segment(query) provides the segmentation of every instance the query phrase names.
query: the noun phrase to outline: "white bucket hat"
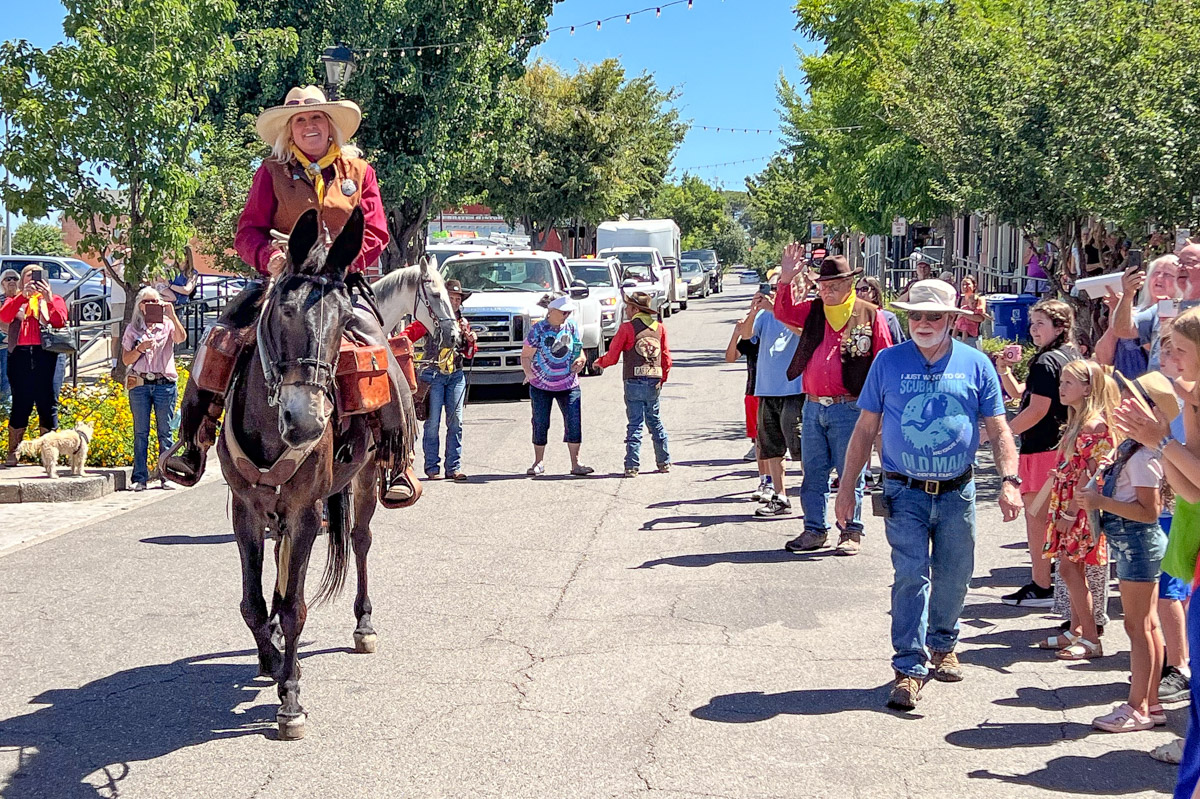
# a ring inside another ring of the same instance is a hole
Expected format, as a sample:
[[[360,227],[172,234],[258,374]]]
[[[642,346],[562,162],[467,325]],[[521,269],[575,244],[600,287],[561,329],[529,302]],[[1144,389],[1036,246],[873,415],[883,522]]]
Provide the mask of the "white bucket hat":
[[[328,115],[340,131],[345,140],[349,140],[357,130],[361,121],[362,112],[357,104],[349,100],[328,101],[322,90],[315,86],[293,87],[288,93],[283,104],[266,109],[258,117],[256,123],[257,132],[268,144],[273,146],[293,115],[317,110]]]
[[[941,279],[929,279],[916,282],[911,287],[908,294],[909,302],[893,302],[892,306],[906,311],[929,312],[937,312],[957,314],[967,313],[956,306],[957,293],[953,286]]]
[[[558,310],[567,313],[572,313],[578,308],[569,296],[563,295],[552,300],[547,307],[551,310]]]

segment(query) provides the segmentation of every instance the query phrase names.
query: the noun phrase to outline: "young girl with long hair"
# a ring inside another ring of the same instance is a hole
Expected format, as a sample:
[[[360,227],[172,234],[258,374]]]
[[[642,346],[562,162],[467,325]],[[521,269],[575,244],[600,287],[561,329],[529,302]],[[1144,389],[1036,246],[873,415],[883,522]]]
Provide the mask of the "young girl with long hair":
[[[1118,577],[1126,630],[1131,642],[1131,681],[1128,701],[1117,706],[1111,713],[1093,719],[1093,727],[1110,732],[1128,732],[1150,729],[1166,720],[1157,694],[1164,659],[1156,605],[1158,582],[1167,539],[1158,522],[1162,510],[1164,470],[1161,450],[1128,437],[1101,464],[1095,482],[1076,494],[1076,502],[1086,510],[1099,512],[1103,532],[1107,536]],[[1118,375],[1118,382],[1122,387],[1122,407],[1138,406],[1170,423],[1180,412],[1171,380],[1155,371],[1130,381]]]
[[[1119,441],[1112,423],[1112,414],[1119,401],[1119,391],[1103,367],[1091,361],[1080,359],[1067,364],[1063,369],[1059,384],[1060,400],[1068,409],[1068,420],[1058,449],[1059,463],[1051,477],[1044,557],[1055,559],[1069,597],[1070,619],[1066,630],[1043,641],[1042,648],[1058,649],[1058,658],[1066,660],[1081,660],[1102,656],[1095,602],[1105,600],[1107,583],[1107,543],[1102,531],[1095,528],[1089,515],[1075,500],[1076,492],[1089,481],[1101,461]],[[1097,581],[1101,588],[1100,597],[1093,595]]]
[[[1046,532],[1045,519],[1032,507],[1039,492],[1058,462],[1057,448],[1061,439],[1061,429],[1067,419],[1067,408],[1059,400],[1059,378],[1066,364],[1079,358],[1073,336],[1075,316],[1071,306],[1059,300],[1044,300],[1031,307],[1029,336],[1040,349],[1031,362],[1027,379],[1024,383],[1015,380],[1011,368],[1014,361],[1001,358],[998,369],[1004,390],[1011,396],[1022,398],[1020,411],[1010,424],[1013,433],[1020,435],[1019,464],[1020,491],[1024,497],[1026,530],[1032,565],[1032,580],[1016,592],[1002,597],[1003,603],[1022,607],[1049,608],[1053,603],[1050,562],[1042,557]]]

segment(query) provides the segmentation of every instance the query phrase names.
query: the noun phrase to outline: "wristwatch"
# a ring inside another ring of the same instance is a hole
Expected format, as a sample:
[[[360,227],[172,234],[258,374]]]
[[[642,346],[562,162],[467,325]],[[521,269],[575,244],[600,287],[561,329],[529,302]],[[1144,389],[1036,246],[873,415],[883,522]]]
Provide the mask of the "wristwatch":
[[[1002,482],[1012,483],[1016,488],[1020,488],[1023,481],[1018,475],[1011,474],[1002,476]]]

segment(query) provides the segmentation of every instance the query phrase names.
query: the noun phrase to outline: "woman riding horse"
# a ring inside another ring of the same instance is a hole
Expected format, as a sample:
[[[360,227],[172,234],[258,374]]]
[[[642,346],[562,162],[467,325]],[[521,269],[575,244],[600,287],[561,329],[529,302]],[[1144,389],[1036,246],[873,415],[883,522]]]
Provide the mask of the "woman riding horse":
[[[350,101],[327,101],[320,89],[309,86],[290,89],[283,104],[267,109],[257,118],[256,129],[273,151],[256,172],[236,233],[235,247],[240,257],[267,278],[278,275],[286,263],[286,237],[304,212],[316,208],[326,243],[338,236],[355,208],[361,208],[365,225],[361,252],[349,269],[359,274],[377,261],[389,241],[384,209],[374,170],[347,141],[357,130],[362,117],[358,105]],[[231,360],[236,363],[257,318],[265,289],[257,280],[230,303],[197,353],[195,371],[188,383],[181,409],[180,441],[162,460],[162,475],[183,485],[195,485],[204,471],[206,450],[215,442],[216,426],[232,376],[227,367]],[[378,412],[385,452],[398,467],[390,471],[380,498],[386,507],[403,507],[419,497],[419,485],[409,463],[416,423],[407,382],[389,348],[386,335],[372,309],[359,302],[349,330],[359,338],[387,349],[393,401]],[[220,350],[224,358],[215,356],[210,350]]]

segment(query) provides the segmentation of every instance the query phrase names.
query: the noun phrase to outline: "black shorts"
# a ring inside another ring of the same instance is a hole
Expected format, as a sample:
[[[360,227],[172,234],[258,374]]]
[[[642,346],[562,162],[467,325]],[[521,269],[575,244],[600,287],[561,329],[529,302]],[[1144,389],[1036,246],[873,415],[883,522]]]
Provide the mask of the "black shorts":
[[[803,403],[803,395],[765,397],[759,397],[757,447],[759,456],[766,459],[781,458],[790,450],[793,460],[801,460],[801,418]]]

